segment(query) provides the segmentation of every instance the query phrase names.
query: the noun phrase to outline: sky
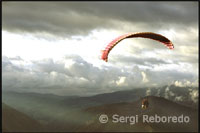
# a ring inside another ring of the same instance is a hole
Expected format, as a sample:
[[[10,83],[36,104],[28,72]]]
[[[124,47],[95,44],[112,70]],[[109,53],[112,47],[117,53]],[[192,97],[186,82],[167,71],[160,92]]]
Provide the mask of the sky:
[[[59,95],[91,95],[144,87],[158,87],[166,85],[187,86],[198,86],[198,48],[198,32],[198,2],[80,2],[2,2],[2,84],[3,90],[8,90],[26,92],[51,93]],[[164,35],[171,40],[175,47],[172,51],[160,43],[153,40],[141,38],[127,39],[120,42],[110,53],[108,63],[100,59],[101,52],[109,42],[121,35],[131,32],[152,32]]]

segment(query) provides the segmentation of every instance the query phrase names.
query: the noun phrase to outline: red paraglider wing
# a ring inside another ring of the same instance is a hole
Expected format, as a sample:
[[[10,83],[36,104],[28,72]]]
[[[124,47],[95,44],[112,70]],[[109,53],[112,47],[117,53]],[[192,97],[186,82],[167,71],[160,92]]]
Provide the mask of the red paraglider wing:
[[[162,35],[150,32],[142,32],[140,33],[130,33],[123,35],[122,35],[118,37],[112,41],[106,46],[105,50],[102,51],[102,54],[101,59],[102,59],[107,62],[108,58],[108,53],[109,55],[110,49],[111,51],[113,47],[121,41],[127,38],[133,38],[140,37],[145,38],[152,39],[156,41],[158,41],[162,43],[168,47],[169,49],[173,49],[174,47],[174,46],[170,40],[163,36]]]

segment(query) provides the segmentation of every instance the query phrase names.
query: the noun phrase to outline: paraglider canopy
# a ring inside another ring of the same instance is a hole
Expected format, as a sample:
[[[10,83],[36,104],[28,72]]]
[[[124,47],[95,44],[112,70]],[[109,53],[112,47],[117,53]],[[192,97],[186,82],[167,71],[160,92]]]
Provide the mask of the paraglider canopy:
[[[158,41],[165,45],[166,46],[170,49],[173,49],[174,47],[174,46],[171,41],[167,38],[159,34],[154,33],[150,32],[142,32],[138,33],[130,33],[122,35],[118,37],[109,43],[103,51],[102,49],[102,54],[101,59],[102,59],[107,62],[108,60],[108,55],[110,51],[111,51],[113,47],[121,41],[127,38],[134,38],[138,37],[152,39],[156,41]]]

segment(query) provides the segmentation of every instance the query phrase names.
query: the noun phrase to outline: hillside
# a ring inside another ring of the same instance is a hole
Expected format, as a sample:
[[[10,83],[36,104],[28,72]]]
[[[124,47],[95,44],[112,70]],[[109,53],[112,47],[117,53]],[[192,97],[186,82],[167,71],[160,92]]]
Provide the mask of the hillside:
[[[164,132],[173,132],[171,131],[180,132],[194,132],[198,130],[198,111],[194,109],[178,104],[172,101],[170,101],[161,97],[149,96],[148,99],[149,103],[149,107],[145,110],[141,110],[141,99],[134,102],[129,102],[110,104],[94,107],[87,108],[85,111],[94,114],[93,120],[92,118],[87,125],[79,129],[81,131],[87,131],[91,132],[102,131],[111,132],[109,131],[115,132],[119,131],[123,132],[125,131],[140,132],[147,132],[151,131],[160,132],[166,131]],[[185,116],[189,116],[191,122],[187,123],[175,123],[171,122],[167,123],[149,123],[143,122],[143,115],[153,116],[157,115],[158,116],[177,116],[177,117],[182,115]],[[113,123],[112,121],[115,114],[119,115],[120,116],[134,116],[138,115],[139,120],[136,124],[130,125],[126,123]],[[107,115],[109,119],[108,123],[104,124],[100,123],[98,118],[101,114],[105,114]]]
[[[151,89],[151,97],[149,97],[150,107],[146,110],[141,110],[141,98],[146,96],[146,92],[149,88],[142,88],[99,94],[91,96],[60,96],[53,94],[44,94],[29,92],[30,93],[20,92],[3,91],[2,99],[5,104],[35,120],[45,127],[45,131],[67,131],[71,132],[76,131],[115,131],[116,129],[123,132],[125,128],[127,132],[128,131],[160,131],[161,129],[165,131],[169,131],[174,130],[175,127],[179,127],[179,125],[174,124],[169,127],[165,126],[166,130],[161,126],[156,126],[160,124],[153,124],[153,126],[150,124],[138,123],[131,126],[123,127],[126,125],[120,126],[122,124],[108,125],[103,125],[97,121],[97,115],[105,113],[111,116],[112,114],[117,113],[120,115],[138,115],[140,118],[144,112],[150,115],[158,114],[161,115],[180,115],[183,113],[191,116],[192,120],[192,124],[183,125],[176,130],[183,129],[179,131],[188,131],[192,128],[196,130],[197,119],[197,114],[198,102],[196,103],[193,102],[189,94],[189,88],[185,87],[168,86],[163,87]],[[175,95],[167,95],[168,97],[166,99],[166,93],[167,87],[168,87],[170,93]],[[180,96],[184,97],[179,102],[175,99]],[[156,97],[159,95],[161,97]],[[121,130],[118,128],[121,127]]]
[[[3,132],[32,132],[43,131],[43,127],[35,120],[31,118],[23,113],[18,111],[17,110],[10,107],[3,103],[2,106],[2,128]]]

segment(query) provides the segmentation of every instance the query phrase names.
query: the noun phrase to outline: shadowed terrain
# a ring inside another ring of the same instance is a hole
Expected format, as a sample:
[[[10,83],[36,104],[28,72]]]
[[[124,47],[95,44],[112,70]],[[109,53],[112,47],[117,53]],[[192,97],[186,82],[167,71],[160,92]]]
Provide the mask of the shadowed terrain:
[[[35,120],[31,118],[23,113],[16,110],[10,107],[3,103],[2,106],[2,128],[3,132],[32,132],[43,131],[43,128],[41,124]]]
[[[25,125],[28,124],[27,119],[29,118],[34,121],[40,125],[37,129],[38,131],[53,132],[71,132],[78,131],[80,132],[119,131],[123,132],[128,131],[134,132],[135,131],[159,131],[157,132],[164,131],[169,132],[173,131],[182,132],[186,132],[197,131],[198,117],[198,103],[199,102],[195,103],[187,96],[188,92],[188,88],[183,88],[172,86],[168,88],[174,92],[172,93],[185,97],[180,101],[173,100],[177,97],[173,96],[168,96],[168,99],[164,98],[165,94],[165,87],[159,88],[160,89],[158,98],[156,89],[152,89],[151,94],[153,96],[148,96],[149,106],[146,110],[141,110],[141,100],[145,97],[146,93],[146,88],[142,88],[124,91],[120,91],[111,93],[100,94],[92,96],[60,96],[52,94],[27,93],[13,92],[3,92],[3,102],[6,104],[3,104],[3,117],[6,124],[3,129],[6,131],[10,131],[11,128],[13,132],[16,126],[16,132],[20,126],[18,123],[15,125],[15,121],[20,121],[20,123],[26,122]],[[187,115],[191,118],[190,122],[185,124],[169,123],[145,123],[141,121],[142,116],[146,114],[149,116],[157,114],[159,116],[174,116]],[[101,124],[98,119],[101,114],[107,114],[110,120],[113,114],[117,114],[121,116],[133,116],[138,115],[139,121],[132,125],[125,123],[113,123],[110,121],[105,124]],[[33,125],[33,130],[30,129],[30,131],[36,131],[34,124]],[[24,115],[28,117],[25,121],[24,119]],[[14,117],[9,117],[13,115],[7,115],[10,114],[14,114]],[[13,121],[9,124],[8,120]],[[11,106],[14,109],[10,109]],[[9,105],[10,107],[5,106]],[[19,112],[19,114],[15,112]]]
[[[88,108],[84,111],[90,112],[96,115],[93,120],[91,120],[89,125],[86,126],[81,128],[80,131],[94,131],[92,132],[101,131],[111,131],[116,132],[121,131],[127,131],[148,132],[153,131],[160,132],[164,131],[165,132],[169,132],[173,131],[178,132],[197,132],[198,128],[198,111],[195,109],[181,105],[171,101],[165,99],[161,97],[160,97],[151,96],[147,97],[149,102],[149,106],[146,110],[141,109],[141,99],[134,102],[129,102],[110,104],[94,107]],[[175,123],[171,122],[167,123],[153,123],[143,122],[143,115],[154,116],[155,116],[155,114],[159,116],[181,116],[181,115],[190,117],[190,122],[188,123]],[[132,125],[129,125],[129,123],[113,123],[111,120],[113,120],[112,115],[116,114],[120,116],[134,116],[138,115],[139,119],[139,122]],[[105,114],[108,115],[109,119],[111,119],[109,122],[105,124],[101,124],[98,119],[98,118],[101,114]]]

